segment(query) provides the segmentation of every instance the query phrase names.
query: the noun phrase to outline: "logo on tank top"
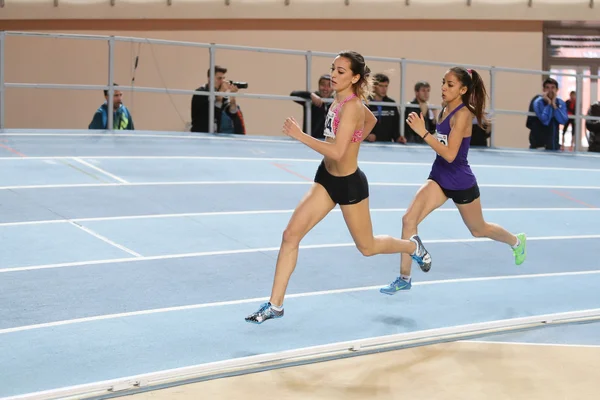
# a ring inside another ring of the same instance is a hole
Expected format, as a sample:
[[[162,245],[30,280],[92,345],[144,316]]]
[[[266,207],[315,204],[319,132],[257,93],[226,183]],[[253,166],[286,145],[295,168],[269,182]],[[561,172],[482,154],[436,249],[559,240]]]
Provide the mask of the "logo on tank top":
[[[324,136],[333,138],[336,136],[334,135],[332,126],[333,124],[334,113],[330,110],[327,114],[325,122]]]
[[[438,131],[436,129],[436,138],[439,142],[445,146],[448,146],[448,135],[442,134]]]

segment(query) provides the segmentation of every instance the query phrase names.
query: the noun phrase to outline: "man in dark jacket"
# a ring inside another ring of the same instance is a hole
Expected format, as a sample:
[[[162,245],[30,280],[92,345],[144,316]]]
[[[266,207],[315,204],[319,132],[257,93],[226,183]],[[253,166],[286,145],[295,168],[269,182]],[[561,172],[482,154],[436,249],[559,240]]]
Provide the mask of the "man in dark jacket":
[[[404,137],[400,136],[400,117],[398,108],[393,105],[388,106],[369,104],[369,108],[377,119],[377,122],[371,133],[366,137],[365,141],[372,142],[392,142],[405,143]],[[387,96],[389,84],[389,77],[382,73],[374,74],[374,95],[369,101],[396,103],[393,99]]]
[[[593,152],[600,152],[600,121],[596,120],[586,120],[586,127],[589,133],[588,136],[588,151]],[[600,102],[594,102],[590,107],[587,114],[589,116],[600,117]]]
[[[245,127],[241,112],[236,101],[236,97],[229,98],[225,96],[226,92],[236,93],[239,89],[227,80],[225,76],[227,69],[217,65],[214,71],[215,90],[220,93],[215,94],[214,121],[212,121],[214,133],[223,133],[222,129],[223,113],[228,126],[227,133],[245,134]],[[209,121],[210,103],[209,96],[195,94],[192,98],[191,105],[191,132],[209,133]],[[208,83],[195,90],[209,92]],[[207,77],[210,77],[210,68],[207,72]]]
[[[430,84],[425,81],[419,81],[414,85],[415,98],[408,104],[413,105],[405,107],[405,113],[404,117],[405,129],[404,134],[407,142],[412,143],[424,143],[424,140],[417,134],[411,128],[406,121],[411,112],[422,113],[425,123],[425,128],[429,133],[434,133],[436,128],[436,117],[433,110],[429,108]]]
[[[290,93],[290,96],[299,97],[309,100],[311,107],[311,119],[310,123],[311,129],[311,136],[321,139],[324,138],[323,132],[324,130],[325,118],[330,106],[330,102],[327,103],[322,100],[332,98],[331,79],[330,75],[327,74],[320,77],[318,83],[318,90],[314,92],[304,91],[294,91]],[[303,125],[303,131],[307,133],[307,127],[308,123],[307,118],[306,108],[304,108]],[[295,100],[295,102],[305,107],[306,102]]]

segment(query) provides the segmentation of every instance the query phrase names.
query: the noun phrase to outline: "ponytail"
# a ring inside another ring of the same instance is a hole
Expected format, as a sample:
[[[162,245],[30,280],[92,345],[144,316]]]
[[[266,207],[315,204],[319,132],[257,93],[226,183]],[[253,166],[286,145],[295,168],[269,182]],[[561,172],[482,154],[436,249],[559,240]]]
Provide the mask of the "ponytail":
[[[462,103],[476,116],[478,125],[486,131],[490,122],[485,113],[487,94],[483,80],[477,71],[473,69],[465,69],[461,67],[454,67],[450,69],[467,89],[466,93],[462,95]]]
[[[463,102],[464,104],[466,99],[469,104],[465,104],[477,118],[478,125],[484,129],[489,125],[489,121],[485,115],[486,102],[487,94],[484,82],[479,74],[476,70],[470,70],[472,81],[472,89],[470,98],[463,97]]]
[[[355,86],[356,95],[364,102],[368,104],[369,99],[373,94],[373,79],[370,74],[371,72],[368,66],[365,65],[364,70],[364,74],[359,81]]]

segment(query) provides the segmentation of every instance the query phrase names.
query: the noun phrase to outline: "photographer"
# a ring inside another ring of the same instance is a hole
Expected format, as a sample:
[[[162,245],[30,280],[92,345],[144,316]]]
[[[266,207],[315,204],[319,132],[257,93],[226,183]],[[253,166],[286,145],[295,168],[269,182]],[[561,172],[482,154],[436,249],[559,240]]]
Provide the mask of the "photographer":
[[[214,81],[216,94],[215,99],[214,120],[212,121],[215,133],[223,133],[246,134],[242,111],[237,104],[236,97],[226,97],[224,93],[236,93],[240,87],[247,88],[247,85],[238,83],[234,84],[226,79],[227,68],[219,66],[215,66],[214,73]],[[191,132],[209,132],[209,123],[210,103],[209,96],[199,95],[193,95],[191,105]],[[195,90],[209,92],[209,83]],[[207,77],[210,81],[210,68],[207,72]]]

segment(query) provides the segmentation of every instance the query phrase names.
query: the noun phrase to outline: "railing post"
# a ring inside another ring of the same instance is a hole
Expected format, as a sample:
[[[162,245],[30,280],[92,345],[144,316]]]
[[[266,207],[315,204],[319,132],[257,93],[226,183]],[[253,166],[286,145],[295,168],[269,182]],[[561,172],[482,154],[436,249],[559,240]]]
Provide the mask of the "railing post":
[[[115,40],[114,36],[110,36],[108,43],[109,50],[108,59],[108,82],[109,90],[108,88],[107,109],[107,130],[113,131],[114,95],[114,54]]]
[[[493,65],[490,70],[490,108],[489,106],[490,112],[490,147],[495,149],[496,145],[494,130],[495,131],[494,127],[496,123],[495,118],[495,108],[496,106],[495,101],[496,79],[496,73],[495,68]]]
[[[215,104],[216,100],[215,91],[215,68],[216,62],[215,58],[216,48],[214,43],[211,43],[209,49],[209,107],[209,133],[216,133],[214,124],[215,116]]]
[[[309,95],[309,99],[304,103],[305,111],[306,130],[305,134],[312,135],[312,101]],[[311,94],[312,69],[312,52],[308,51],[305,56],[306,60],[306,90]]]
[[[4,76],[5,62],[5,44],[6,36],[4,31],[0,31],[0,130],[3,130],[5,127],[5,80]]]
[[[581,134],[582,128],[582,111],[583,103],[582,105],[583,95],[582,93],[583,89],[583,72],[578,71],[576,75],[576,105],[575,109],[576,113],[575,118],[573,125],[573,135],[572,135],[575,139],[575,146],[574,151],[577,152],[582,150]]]
[[[399,98],[400,106],[399,110],[400,114],[400,136],[405,137],[405,117],[404,119],[405,111],[405,94],[406,72],[406,63],[404,58],[402,58],[400,64],[400,96]]]

